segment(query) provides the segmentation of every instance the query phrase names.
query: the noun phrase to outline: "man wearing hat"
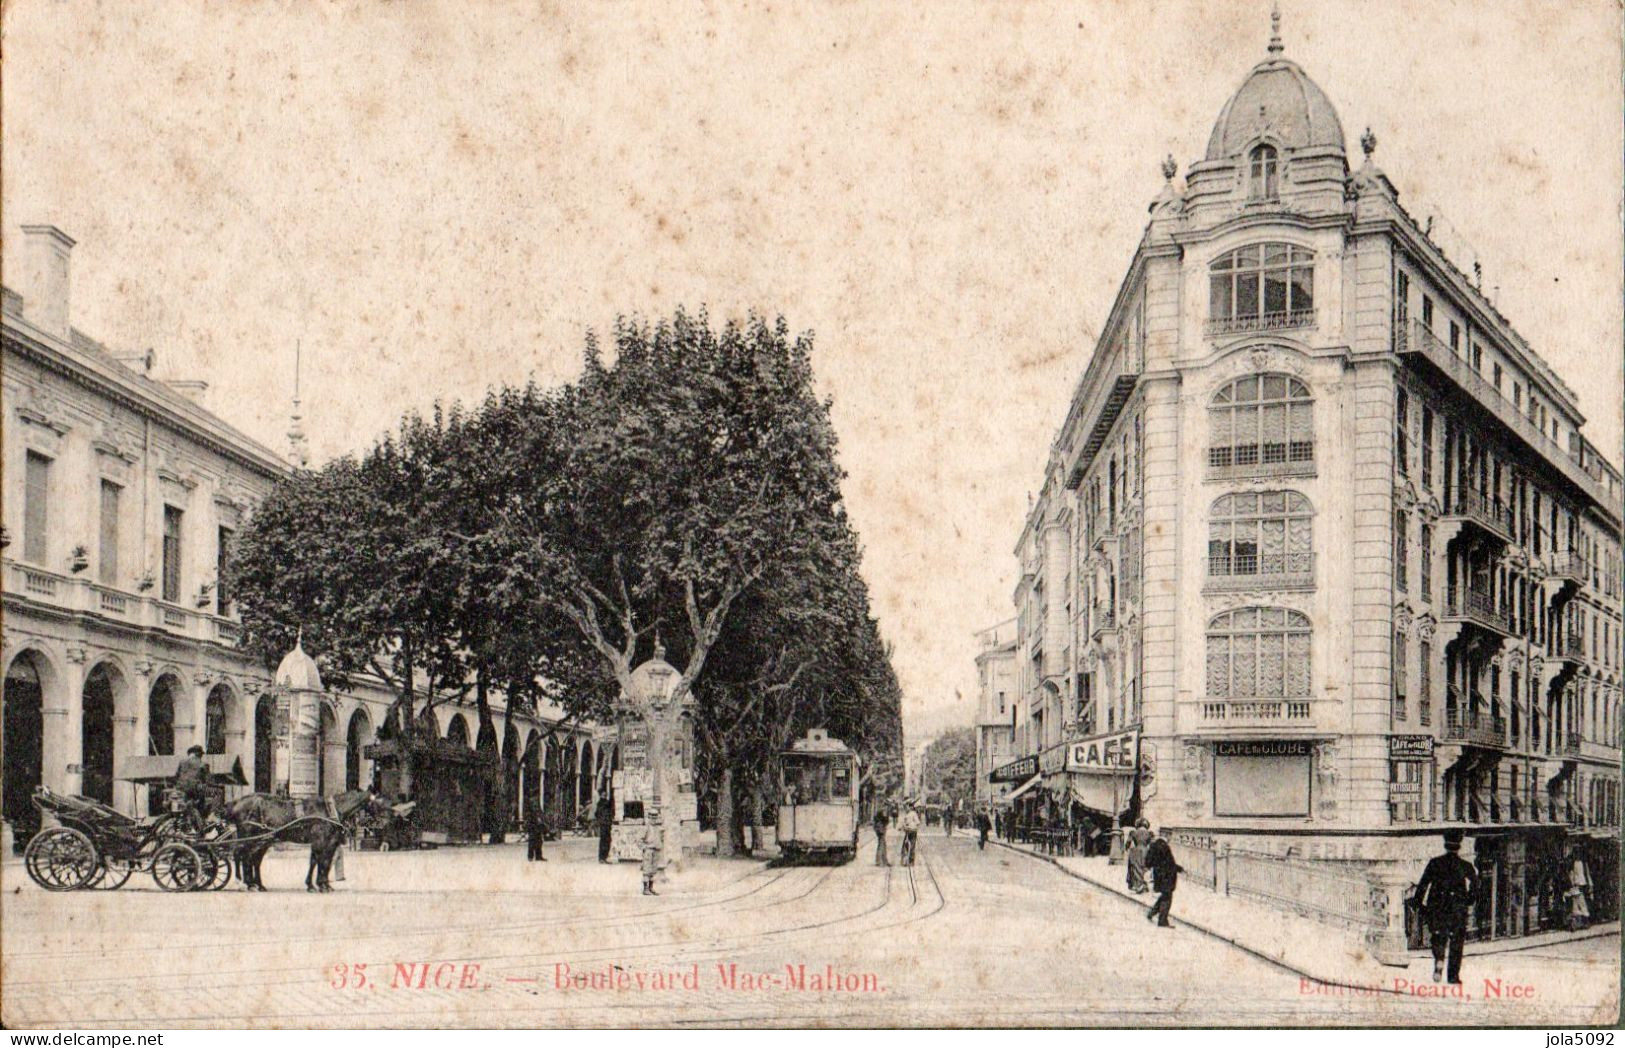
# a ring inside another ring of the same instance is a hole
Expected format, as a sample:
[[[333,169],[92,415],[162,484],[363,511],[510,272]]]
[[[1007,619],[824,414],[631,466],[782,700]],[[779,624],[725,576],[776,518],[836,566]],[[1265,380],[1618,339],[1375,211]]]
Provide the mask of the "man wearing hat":
[[[647,810],[647,819],[642,841],[642,895],[658,895],[654,888],[654,881],[659,871],[662,843],[661,821],[659,809],[650,806]]]
[[[194,744],[188,748],[186,755],[179,763],[174,778],[174,787],[184,799],[195,823],[200,829],[209,810],[208,782],[209,774],[202,746]]]
[[[1451,829],[1444,833],[1444,853],[1429,861],[1418,884],[1417,895],[1420,914],[1429,929],[1431,948],[1435,960],[1434,981],[1461,984],[1460,971],[1468,916],[1476,887],[1477,874],[1473,865],[1459,855],[1464,835],[1460,829]]]

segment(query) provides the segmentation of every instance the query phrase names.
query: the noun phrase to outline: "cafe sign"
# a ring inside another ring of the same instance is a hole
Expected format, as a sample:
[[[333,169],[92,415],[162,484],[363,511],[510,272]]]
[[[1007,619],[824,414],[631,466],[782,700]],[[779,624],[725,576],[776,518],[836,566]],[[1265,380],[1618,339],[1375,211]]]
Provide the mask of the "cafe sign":
[[[1402,761],[1431,761],[1434,755],[1434,737],[1427,735],[1398,735],[1389,737],[1389,754],[1391,760]]]
[[[1130,730],[1091,737],[1068,743],[1065,766],[1067,771],[1080,772],[1117,772],[1132,773],[1136,767],[1138,740],[1138,730]]]
[[[998,767],[989,773],[989,781],[995,783],[1007,783],[1024,782],[1038,773],[1038,759],[1036,755],[1029,755]]]

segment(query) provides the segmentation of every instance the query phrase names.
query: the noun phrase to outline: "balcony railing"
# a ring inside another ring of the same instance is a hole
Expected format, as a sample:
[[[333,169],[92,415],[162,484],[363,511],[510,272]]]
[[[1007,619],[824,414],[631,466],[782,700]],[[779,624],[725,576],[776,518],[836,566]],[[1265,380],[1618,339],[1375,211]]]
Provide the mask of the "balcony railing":
[[[1554,639],[1553,650],[1555,656],[1574,661],[1583,660],[1584,652],[1583,638],[1578,633],[1570,633]]]
[[[1201,704],[1201,721],[1207,725],[1232,725],[1245,726],[1279,724],[1308,724],[1311,720],[1311,703],[1307,700],[1271,699],[1229,699],[1225,700],[1204,700]]]
[[[1457,491],[1442,512],[1442,516],[1464,518],[1492,531],[1497,536],[1510,540],[1515,533],[1513,513],[1509,506],[1474,489],[1468,488]]]
[[[1211,591],[1230,591],[1260,588],[1277,589],[1294,589],[1311,588],[1314,583],[1315,554],[1311,552],[1291,552],[1287,553],[1247,553],[1210,557],[1204,589]]]
[[[1554,551],[1548,555],[1547,571],[1549,576],[1566,577],[1583,583],[1589,580],[1591,573],[1590,566],[1585,558],[1572,551]]]
[[[1395,352],[1402,355],[1413,354],[1426,360],[1539,454],[1548,460],[1599,505],[1610,506],[1614,501],[1605,483],[1573,453],[1560,445],[1530,419],[1522,409],[1456,353],[1417,318],[1409,328],[1395,330]]]
[[[1579,757],[1581,750],[1581,735],[1577,732],[1569,732],[1559,738],[1557,747],[1559,755],[1566,757]]]
[[[1510,636],[1510,622],[1506,610],[1498,607],[1490,594],[1468,588],[1459,588],[1447,592],[1444,619],[1463,619]]]
[[[1475,714],[1460,707],[1446,710],[1446,722],[1444,728],[1444,738],[1448,741],[1462,742],[1486,747],[1505,748],[1506,724],[1504,717],[1495,717],[1485,714]]]
[[[7,561],[4,565],[4,592],[58,608],[114,620],[138,627],[156,629],[197,640],[232,645],[238,642],[242,626],[231,618],[193,610],[148,595],[132,593],[94,582],[82,575],[69,575]]]
[[[1314,325],[1316,313],[1312,308],[1299,310],[1279,311],[1224,318],[1213,318],[1208,320],[1205,327],[1206,333],[1211,336],[1244,332],[1280,330]]]

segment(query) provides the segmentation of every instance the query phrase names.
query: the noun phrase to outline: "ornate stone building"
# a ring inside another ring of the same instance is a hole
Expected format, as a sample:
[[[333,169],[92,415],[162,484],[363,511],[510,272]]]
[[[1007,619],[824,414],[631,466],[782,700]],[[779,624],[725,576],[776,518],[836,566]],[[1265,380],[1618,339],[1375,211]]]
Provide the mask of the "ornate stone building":
[[[3,611],[4,721],[0,730],[1,798],[5,823],[26,830],[35,820],[29,797],[35,785],[91,796],[135,814],[147,811],[148,792],[116,778],[125,756],[182,753],[195,741],[211,753],[238,754],[252,787],[271,789],[275,704],[270,669],[235,649],[239,629],[231,595],[219,586],[234,534],[289,466],[281,457],[194,402],[195,383],[166,383],[153,377],[153,355],[117,353],[69,326],[70,238],[52,226],[24,226],[27,298],[6,288],[3,305]],[[572,820],[577,807],[590,802],[608,752],[581,730],[546,735],[547,720],[497,712],[494,737],[480,735],[474,712],[447,704],[435,709],[434,733],[472,751],[495,754],[508,763],[514,814],[525,796]],[[373,773],[366,752],[391,698],[387,689],[364,683],[348,694],[326,693],[320,714],[315,777],[323,795],[371,782]],[[294,455],[303,453],[295,424]]]
[[[976,657],[978,682],[977,711],[974,726],[976,749],[976,802],[979,806],[1001,800],[1011,789],[1010,782],[992,782],[992,773],[1007,764],[1014,755],[1014,732],[1016,696],[1016,621],[1008,620],[980,632],[977,636],[978,653]]]
[[[1044,771],[1072,770],[1072,758],[1041,759],[1079,737],[1132,732],[1134,789],[1092,794],[1129,800],[1115,811],[1072,788],[1070,817],[1108,820],[1141,813],[1169,828],[1193,878],[1361,929],[1384,950],[1404,947],[1404,894],[1447,825],[1465,828],[1484,876],[1474,935],[1515,936],[1561,922],[1561,892],[1575,853],[1591,866],[1596,910],[1617,914],[1620,753],[1620,475],[1586,439],[1574,394],[1405,208],[1375,161],[1376,138],[1367,130],[1354,167],[1338,114],[1322,90],[1284,53],[1279,35],[1220,112],[1204,155],[1180,178],[1170,157],[1145,230],[1044,467],[1043,485],[1019,539],[1017,751],[1039,755]]]

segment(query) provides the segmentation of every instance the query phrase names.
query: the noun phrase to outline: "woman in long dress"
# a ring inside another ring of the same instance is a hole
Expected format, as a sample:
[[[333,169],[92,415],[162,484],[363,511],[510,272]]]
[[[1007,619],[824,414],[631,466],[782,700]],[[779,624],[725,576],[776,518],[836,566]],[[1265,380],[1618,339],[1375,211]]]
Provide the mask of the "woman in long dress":
[[[1130,890],[1136,893],[1142,893],[1148,890],[1147,877],[1147,857],[1149,846],[1154,837],[1145,818],[1140,818],[1128,833],[1126,839],[1127,885]]]

